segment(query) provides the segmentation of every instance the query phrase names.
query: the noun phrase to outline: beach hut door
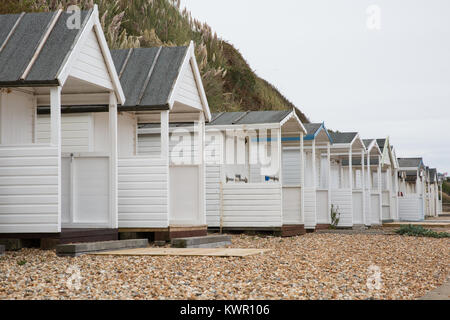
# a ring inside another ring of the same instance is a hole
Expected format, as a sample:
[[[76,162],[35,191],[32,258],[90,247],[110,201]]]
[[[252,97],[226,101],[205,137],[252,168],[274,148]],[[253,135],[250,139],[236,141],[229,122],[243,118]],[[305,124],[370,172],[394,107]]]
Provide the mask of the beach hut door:
[[[109,156],[91,156],[72,154],[62,156],[61,180],[62,178],[62,228],[102,228],[109,227],[110,223],[109,204]]]

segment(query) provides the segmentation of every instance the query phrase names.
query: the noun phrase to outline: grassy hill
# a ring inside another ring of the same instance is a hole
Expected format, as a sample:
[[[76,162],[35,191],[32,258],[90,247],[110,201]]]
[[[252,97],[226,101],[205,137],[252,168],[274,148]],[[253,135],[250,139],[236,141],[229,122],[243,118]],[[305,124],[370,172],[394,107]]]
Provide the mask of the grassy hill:
[[[284,110],[295,106],[272,85],[255,74],[239,51],[231,44],[221,39],[208,25],[193,18],[189,11],[180,9],[179,0],[77,0],[73,1],[65,0],[1,0],[0,5],[0,13],[14,13],[24,11],[50,11],[66,7],[71,4],[76,4],[83,9],[91,8],[94,3],[98,4],[104,32],[110,47],[115,49],[122,48],[158,46],[174,46],[187,45],[192,39],[196,45],[196,55],[210,106],[213,112],[222,111],[261,110]],[[301,121],[308,122],[306,116],[302,114]]]

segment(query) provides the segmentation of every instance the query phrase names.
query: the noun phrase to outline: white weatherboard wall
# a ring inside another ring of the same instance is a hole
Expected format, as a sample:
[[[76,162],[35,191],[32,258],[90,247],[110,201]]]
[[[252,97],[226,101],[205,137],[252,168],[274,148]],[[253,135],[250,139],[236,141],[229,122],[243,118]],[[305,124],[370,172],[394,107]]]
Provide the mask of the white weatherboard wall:
[[[189,165],[194,159],[194,155],[198,153],[197,139],[197,135],[187,132],[183,133],[171,134],[169,140],[170,159],[171,163],[180,164],[186,161]],[[160,156],[161,148],[161,138],[160,134],[138,134],[138,154],[156,158]]]
[[[316,205],[317,203],[317,223],[320,224],[328,224],[330,220],[330,214],[328,211],[328,191],[326,190],[317,190]]]
[[[352,206],[353,208],[352,201],[353,203],[352,194],[352,189],[335,189],[331,191],[331,202],[335,209],[337,209],[340,214],[340,220],[338,226],[343,227],[353,227],[353,211]]]
[[[382,216],[383,220],[389,220],[390,218],[390,213],[391,207],[390,209],[390,204],[391,198],[390,200],[390,195],[389,191],[382,191]]]
[[[283,212],[283,225],[296,225],[303,224],[303,220],[301,216],[301,187],[288,187],[284,186],[283,189],[283,194],[282,198],[283,202],[282,210]]]
[[[176,93],[175,100],[185,105],[193,107],[197,109],[202,110],[202,104],[200,99],[198,87],[195,79],[191,63],[183,65],[183,70],[181,71],[180,84]]]
[[[380,215],[380,194],[378,193],[372,193],[371,196],[371,220],[371,224],[374,225],[379,225],[381,224]]]
[[[101,152],[106,153],[110,152],[109,131],[109,116],[107,112],[100,112],[97,113],[63,114],[61,118],[62,153],[93,152]],[[118,151],[120,156],[127,156],[134,155],[136,139],[135,135],[136,121],[134,115],[127,113],[122,113],[118,115]],[[50,143],[50,119],[49,115],[38,115],[36,123],[36,143]]]
[[[34,100],[32,95],[13,92],[9,93],[4,93],[0,103],[4,102],[4,104],[0,106],[0,116],[1,120],[0,133],[0,143],[10,145],[29,144],[33,143],[34,113]]]
[[[301,158],[300,154],[299,149],[286,149],[286,147],[283,151],[282,166],[283,170],[282,171],[283,176],[282,180],[284,186],[299,186],[301,182],[301,174],[300,170]]]
[[[414,194],[404,196],[399,198],[399,214],[400,220],[405,221],[420,221],[424,220],[423,203],[423,199],[421,196]]]
[[[169,169],[165,160],[155,159],[144,157],[136,157],[132,158],[125,158],[119,159],[118,178],[118,184],[119,228],[165,228],[169,226],[168,205],[168,181]]]
[[[112,89],[113,87],[110,76],[100,47],[98,41],[95,31],[92,29],[87,36],[85,42],[82,47],[76,60],[70,71],[70,75],[79,79],[98,84],[106,88]]]
[[[309,187],[305,187],[304,194],[304,207],[305,219],[304,217],[305,223],[305,228],[315,228],[316,224],[317,224],[316,209],[316,189],[314,188]]]
[[[62,133],[61,137],[62,149],[62,153],[73,152],[88,152],[92,150],[93,120],[91,114],[81,114],[79,115],[63,115],[61,118],[61,129]],[[36,143],[50,143],[50,115],[38,115],[36,126]]]
[[[206,213],[207,213],[206,217],[208,226],[213,227],[220,227],[220,182],[221,178],[220,169],[220,165],[207,165],[206,168]]]
[[[301,181],[301,170],[300,166],[301,162],[301,157],[299,148],[284,148],[282,155],[282,173],[283,175],[282,180],[283,184],[282,195],[283,207],[282,205],[283,219],[283,225],[296,225],[303,224],[303,219],[301,215],[301,187],[300,189]]]
[[[223,190],[223,227],[282,227],[282,211],[281,188],[280,184],[273,183],[271,184],[236,184],[224,185]]]
[[[366,226],[370,226],[372,224],[372,220],[371,215],[372,214],[371,209],[371,195],[370,190],[366,190],[364,195],[365,199],[365,224]]]
[[[16,233],[59,232],[58,201],[58,152],[56,147],[35,146],[18,146],[10,147],[0,146],[0,233]]]
[[[364,212],[363,207],[363,192],[361,191],[353,191],[353,224],[360,225],[364,224],[364,220],[363,213]]]

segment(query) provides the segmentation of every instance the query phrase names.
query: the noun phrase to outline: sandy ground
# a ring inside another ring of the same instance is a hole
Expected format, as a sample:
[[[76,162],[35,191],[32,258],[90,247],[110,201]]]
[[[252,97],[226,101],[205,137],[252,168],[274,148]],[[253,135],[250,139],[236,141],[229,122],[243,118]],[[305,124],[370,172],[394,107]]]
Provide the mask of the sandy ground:
[[[53,251],[42,251],[35,249],[24,249],[18,252],[7,252],[5,256],[0,258],[0,299],[417,299],[444,283],[450,270],[450,239],[404,237],[393,235],[349,235],[316,233],[294,238],[280,238],[268,236],[234,235],[232,247],[272,249],[264,255],[240,258],[187,257],[119,257],[85,256],[73,258],[58,258]]]

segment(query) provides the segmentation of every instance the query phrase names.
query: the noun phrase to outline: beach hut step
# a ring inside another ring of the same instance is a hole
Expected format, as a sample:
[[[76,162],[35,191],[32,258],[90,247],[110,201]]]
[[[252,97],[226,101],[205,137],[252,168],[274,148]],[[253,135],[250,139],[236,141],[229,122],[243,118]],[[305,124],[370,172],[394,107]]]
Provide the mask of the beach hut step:
[[[82,243],[64,244],[56,246],[56,252],[58,256],[78,256],[84,254],[96,252],[118,250],[138,248],[144,248],[148,246],[148,239],[132,239],[130,240],[118,240],[114,241],[92,242]]]
[[[197,237],[187,238],[182,238],[172,239],[171,242],[172,247],[179,248],[219,248],[224,247],[231,244],[231,236],[225,235],[212,235],[210,236]]]

